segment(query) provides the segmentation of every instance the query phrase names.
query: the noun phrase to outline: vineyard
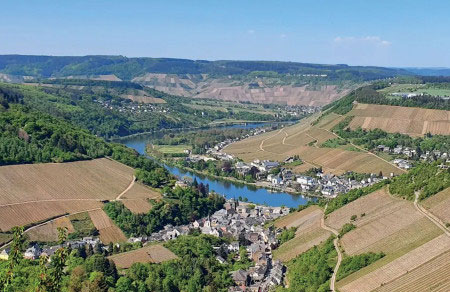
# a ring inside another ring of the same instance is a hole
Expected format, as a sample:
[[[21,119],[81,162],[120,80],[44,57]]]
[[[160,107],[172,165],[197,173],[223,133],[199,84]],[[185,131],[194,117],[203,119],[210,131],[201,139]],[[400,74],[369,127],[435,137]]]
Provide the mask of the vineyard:
[[[127,239],[123,233],[114,223],[107,215],[102,209],[98,210],[90,211],[89,215],[94,225],[98,230],[100,234],[100,239],[104,244],[111,242],[116,243],[121,242],[125,242]]]
[[[282,161],[288,157],[298,154],[305,164],[293,169],[296,171],[304,171],[312,167],[322,167],[324,171],[336,174],[341,174],[348,171],[353,171],[363,173],[377,173],[381,172],[387,174],[391,173],[398,174],[403,173],[399,169],[374,155],[364,152],[359,152],[336,148],[321,148],[320,145],[327,140],[337,138],[334,134],[329,132],[327,128],[335,124],[343,118],[337,115],[330,115],[336,120],[332,120],[327,116],[316,125],[311,126],[313,119],[311,117],[302,121],[298,124],[275,131],[252,137],[231,144],[225,148],[225,152],[236,156],[248,162],[252,161],[256,159]],[[320,128],[322,124],[324,128]]]
[[[320,227],[320,222],[324,212],[318,206],[311,206],[299,212],[295,212],[284,217],[276,221],[274,225],[278,228],[287,228],[296,227],[297,229],[295,237],[283,244],[273,252],[274,258],[279,259],[285,262],[290,260],[314,246],[319,244],[327,239],[331,234]]]
[[[122,253],[108,257],[113,260],[117,267],[125,269],[129,268],[135,263],[158,263],[170,260],[176,259],[177,257],[175,254],[166,248],[159,244],[155,245],[149,245],[145,247],[135,250],[128,252]]]
[[[450,111],[429,109],[404,107],[381,105],[358,104],[354,109],[346,115],[354,117],[350,124],[350,128],[353,129],[360,127],[364,129],[373,129],[378,128],[391,133],[397,132],[414,136],[420,136],[427,133],[445,135],[450,135]]]

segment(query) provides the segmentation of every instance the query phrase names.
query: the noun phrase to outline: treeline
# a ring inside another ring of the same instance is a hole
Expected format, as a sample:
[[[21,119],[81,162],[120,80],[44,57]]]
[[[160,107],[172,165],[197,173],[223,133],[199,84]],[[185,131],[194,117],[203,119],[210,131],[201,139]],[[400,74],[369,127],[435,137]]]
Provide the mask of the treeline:
[[[404,98],[388,98],[381,94],[376,95],[368,96],[361,96],[356,99],[358,102],[372,104],[387,105],[409,107],[417,107],[431,109],[450,110],[450,100],[432,96],[428,95],[420,95],[412,97]]]
[[[99,86],[107,88],[126,89],[143,89],[142,85],[133,82],[127,81],[111,81],[103,80],[81,79],[73,79],[59,78],[57,79],[50,79],[38,80],[40,83],[61,85],[65,86],[69,85],[74,86]]]
[[[331,65],[314,64],[291,62],[267,61],[212,61],[166,58],[129,58],[122,56],[39,56],[14,55],[1,55],[0,60],[0,71],[7,74],[48,78],[62,76],[97,75],[114,74],[124,80],[130,80],[135,77],[143,75],[148,72],[155,73],[178,74],[209,74],[213,76],[246,75],[255,71],[274,72],[281,74],[312,74],[327,75],[321,78],[328,80],[351,80],[362,81],[387,78],[402,75],[412,75],[408,71],[401,69],[363,66]]]
[[[439,161],[430,164],[426,163],[422,163],[412,169],[407,173],[394,178],[389,186],[389,190],[391,194],[405,198],[409,200],[414,200],[416,191],[420,193],[419,199],[424,199],[433,195],[441,191],[450,186],[450,169],[441,169],[439,166]]]
[[[338,281],[357,271],[367,266],[384,257],[386,255],[383,253],[376,253],[371,252],[352,256],[348,256],[343,259],[339,268],[336,279]]]
[[[215,194],[208,194],[208,190],[190,187],[188,188],[177,188],[173,190],[166,188],[166,198],[158,202],[152,202],[152,208],[147,214],[134,214],[121,203],[116,201],[105,204],[104,209],[108,215],[122,230],[128,236],[136,236],[149,235],[162,229],[166,224],[178,225],[185,224],[209,215],[222,208],[225,200],[222,196]]]
[[[289,272],[287,275],[289,286],[289,288],[280,289],[276,291],[308,292],[324,292],[329,291],[331,277],[333,273],[333,269],[337,260],[337,253],[333,244],[333,237],[331,237],[319,246],[315,246],[292,260],[287,264]]]

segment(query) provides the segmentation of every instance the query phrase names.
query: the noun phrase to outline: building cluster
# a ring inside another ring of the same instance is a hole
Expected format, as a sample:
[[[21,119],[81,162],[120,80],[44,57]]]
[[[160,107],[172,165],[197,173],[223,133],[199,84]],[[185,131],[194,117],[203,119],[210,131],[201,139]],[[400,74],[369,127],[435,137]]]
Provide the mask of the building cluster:
[[[321,107],[308,106],[301,105],[297,105],[293,106],[289,105],[284,108],[284,109],[288,115],[294,116],[296,117],[300,117],[308,114],[312,114],[320,111],[321,109]]]
[[[439,159],[441,159],[449,163],[450,161],[449,153],[444,151],[436,150],[431,151],[427,151],[419,154],[417,150],[410,147],[406,147],[399,145],[393,148],[383,145],[377,145],[377,151],[405,157],[407,159],[399,158],[392,161],[399,167],[405,169],[409,169],[413,166],[409,159],[414,160],[433,161]]]
[[[162,241],[166,241],[177,238],[178,236],[189,234],[190,231],[195,229],[204,234],[220,237],[232,238],[239,239],[223,246],[214,247],[217,253],[216,260],[220,263],[225,263],[229,253],[233,253],[238,260],[240,258],[240,249],[245,249],[249,257],[255,265],[246,270],[239,270],[232,273],[232,277],[236,284],[230,291],[268,291],[273,287],[282,283],[284,275],[285,269],[281,262],[272,260],[272,250],[278,246],[277,234],[282,230],[277,231],[272,228],[264,228],[264,225],[267,221],[276,219],[289,213],[289,208],[263,206],[240,202],[231,199],[224,204],[224,208],[207,217],[193,222],[187,225],[179,226],[166,225],[163,230],[152,234],[147,237],[131,237],[128,242]]]
[[[39,259],[41,255],[46,255],[49,259],[59,248],[63,247],[63,245],[46,246],[41,248],[38,244],[33,244],[26,249],[23,255],[24,259],[34,260]],[[85,237],[79,240],[70,240],[64,243],[64,247],[65,246],[69,246],[73,249],[86,246],[90,246],[93,248],[97,245],[101,243],[100,239],[96,237]],[[0,254],[0,260],[8,260],[10,252],[11,252],[10,248],[5,248]]]
[[[411,98],[419,96],[423,96],[425,94],[423,93],[418,93],[402,92],[394,92],[396,93],[391,93],[392,96],[395,96],[405,98]]]
[[[139,104],[131,102],[132,103],[126,102],[122,102],[119,104],[114,103],[108,100],[106,101],[99,100],[95,100],[95,102],[99,103],[102,107],[111,110],[116,110],[123,113],[132,113],[137,114],[155,112],[165,113],[169,112],[169,109],[158,106],[154,104],[149,104],[139,103]]]

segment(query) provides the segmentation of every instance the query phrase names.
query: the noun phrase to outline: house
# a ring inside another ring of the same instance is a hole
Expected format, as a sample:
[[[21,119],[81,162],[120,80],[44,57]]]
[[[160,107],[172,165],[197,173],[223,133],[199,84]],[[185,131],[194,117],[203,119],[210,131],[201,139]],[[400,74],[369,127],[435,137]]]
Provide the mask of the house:
[[[216,260],[221,264],[227,263],[226,262],[226,261],[223,257],[219,256],[216,256]]]
[[[299,184],[304,185],[312,186],[314,183],[314,178],[307,176],[298,176],[296,180]]]
[[[282,174],[283,179],[286,180],[291,180],[293,178],[293,174],[291,170],[287,169],[283,169]]]
[[[3,250],[0,254],[0,260],[7,260],[9,259],[10,249],[11,248],[7,248]]]
[[[277,175],[273,177],[272,178],[271,183],[274,185],[278,185],[282,184],[283,181],[281,177],[279,176],[281,175]]]
[[[35,260],[39,258],[42,252],[41,248],[37,245],[33,245],[33,246],[27,249],[24,254],[24,258],[26,259]]]
[[[227,246],[229,252],[238,252],[239,250],[239,242],[237,241],[233,241],[235,242],[231,242],[228,246],[228,248]]]
[[[247,272],[241,269],[233,272],[232,273],[232,278],[235,283],[239,286],[247,286],[249,281],[249,277]]]

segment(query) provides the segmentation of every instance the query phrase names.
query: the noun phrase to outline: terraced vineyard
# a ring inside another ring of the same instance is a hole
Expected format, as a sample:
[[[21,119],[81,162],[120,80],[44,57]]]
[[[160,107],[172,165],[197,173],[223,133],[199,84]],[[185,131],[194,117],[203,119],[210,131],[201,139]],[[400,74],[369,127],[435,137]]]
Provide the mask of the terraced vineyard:
[[[313,116],[307,119],[303,120],[298,124],[275,131],[252,137],[232,144],[224,149],[225,152],[236,156],[248,162],[256,159],[265,160],[263,159],[282,161],[290,156],[299,155],[305,164],[293,169],[296,171],[305,171],[307,168],[323,166],[324,171],[336,174],[341,174],[347,171],[353,171],[363,173],[379,173],[380,171],[387,174],[391,173],[400,174],[404,172],[381,158],[369,153],[363,151],[359,152],[336,148],[320,148],[320,144],[330,139],[337,137],[326,128],[338,123],[343,117],[336,115],[332,115],[332,118],[327,117],[322,120],[316,125],[310,125],[318,116]]]

